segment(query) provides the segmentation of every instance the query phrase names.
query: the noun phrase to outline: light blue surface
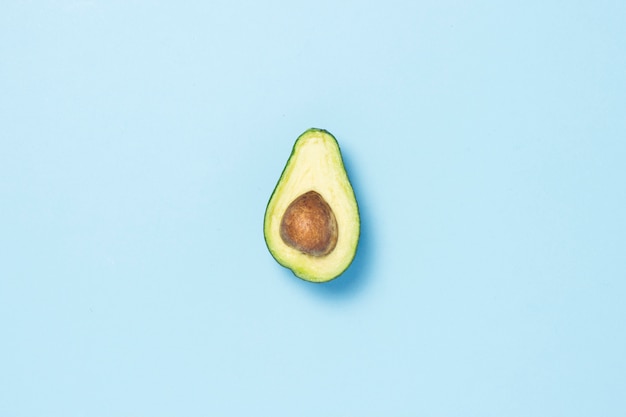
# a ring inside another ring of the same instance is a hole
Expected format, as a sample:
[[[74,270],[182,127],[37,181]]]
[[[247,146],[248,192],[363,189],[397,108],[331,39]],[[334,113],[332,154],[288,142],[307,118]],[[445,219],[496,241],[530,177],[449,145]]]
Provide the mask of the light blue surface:
[[[166,2],[81,0],[5,1],[0,10],[0,416],[626,416],[626,8],[623,2],[411,2]],[[345,275],[329,284],[314,285],[299,280],[272,259],[261,236],[264,208],[298,135],[311,126],[329,129],[340,141],[362,212],[363,236],[355,264]]]

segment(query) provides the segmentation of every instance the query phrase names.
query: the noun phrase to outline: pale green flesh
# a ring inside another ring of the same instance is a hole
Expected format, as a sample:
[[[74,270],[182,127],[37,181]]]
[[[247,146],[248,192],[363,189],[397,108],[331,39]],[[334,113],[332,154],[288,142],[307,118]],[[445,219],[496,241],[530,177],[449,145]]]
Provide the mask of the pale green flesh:
[[[280,264],[292,270],[295,275],[308,281],[317,282],[325,282],[337,277],[349,266],[355,255],[360,233],[360,222],[358,208],[354,193],[346,173],[340,151],[336,139],[328,132],[318,129],[309,129],[297,139],[290,157],[267,206],[264,225],[265,240],[272,255]],[[338,240],[335,249],[326,256],[318,257],[305,254],[287,245],[280,236],[280,225],[283,214],[291,202],[301,195],[312,190],[318,192],[333,210],[338,224]]]

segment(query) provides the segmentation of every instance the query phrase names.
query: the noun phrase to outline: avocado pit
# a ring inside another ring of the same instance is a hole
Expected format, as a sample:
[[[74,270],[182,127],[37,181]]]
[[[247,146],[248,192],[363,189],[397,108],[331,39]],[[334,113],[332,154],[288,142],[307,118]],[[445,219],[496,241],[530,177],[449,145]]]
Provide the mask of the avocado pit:
[[[338,230],[336,218],[331,208],[320,194],[311,190],[297,197],[287,208],[283,216],[280,227],[280,235],[285,244],[308,255],[319,257],[327,255],[335,249],[338,237]]]

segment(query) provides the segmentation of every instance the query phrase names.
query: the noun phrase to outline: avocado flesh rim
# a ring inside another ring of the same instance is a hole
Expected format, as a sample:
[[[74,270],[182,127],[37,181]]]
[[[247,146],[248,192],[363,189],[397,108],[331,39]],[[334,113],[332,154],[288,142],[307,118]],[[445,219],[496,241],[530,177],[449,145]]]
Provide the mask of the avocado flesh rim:
[[[325,282],[337,277],[348,268],[356,253],[360,231],[360,222],[358,208],[352,187],[347,176],[337,141],[329,132],[319,129],[309,129],[297,139],[292,152],[267,206],[265,215],[264,232],[266,243],[273,257],[282,265],[292,270],[295,275],[306,280],[316,282]],[[335,248],[324,256],[312,256],[291,247],[282,240],[280,233],[280,226],[285,212],[291,203],[302,195],[311,191],[318,193],[329,205],[336,218],[337,226],[337,242]]]

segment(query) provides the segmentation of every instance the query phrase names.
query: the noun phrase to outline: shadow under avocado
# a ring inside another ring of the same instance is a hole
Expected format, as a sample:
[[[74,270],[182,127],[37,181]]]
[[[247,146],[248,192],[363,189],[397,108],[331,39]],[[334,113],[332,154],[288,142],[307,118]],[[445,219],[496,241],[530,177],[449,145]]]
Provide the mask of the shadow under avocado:
[[[296,278],[299,284],[311,291],[324,297],[337,298],[348,298],[353,297],[365,289],[370,278],[371,262],[373,258],[372,249],[372,220],[368,208],[368,202],[366,198],[366,194],[361,192],[362,188],[358,169],[354,169],[349,158],[346,154],[342,152],[345,167],[356,196],[359,212],[361,225],[359,242],[356,254],[351,265],[338,277],[328,282],[322,283],[313,283],[302,280]],[[295,278],[291,272],[287,270],[284,272],[289,275],[291,279]]]

